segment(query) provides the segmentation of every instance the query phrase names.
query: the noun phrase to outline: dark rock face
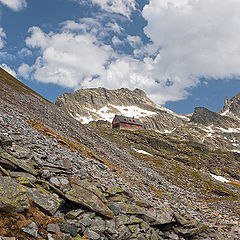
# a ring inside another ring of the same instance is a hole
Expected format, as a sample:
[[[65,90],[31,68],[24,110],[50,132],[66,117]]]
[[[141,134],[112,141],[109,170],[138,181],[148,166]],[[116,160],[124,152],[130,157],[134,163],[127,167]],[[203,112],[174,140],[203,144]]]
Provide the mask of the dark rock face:
[[[190,122],[192,122],[202,124],[207,126],[212,124],[229,127],[237,127],[239,124],[239,122],[233,119],[226,116],[223,116],[217,113],[211,111],[203,107],[198,107],[196,108],[195,108],[194,112],[190,120]]]
[[[237,95],[233,97],[230,101],[228,99],[225,103],[225,105],[224,107],[219,113],[222,115],[230,117],[235,119],[239,121],[240,119],[240,94],[237,94]]]

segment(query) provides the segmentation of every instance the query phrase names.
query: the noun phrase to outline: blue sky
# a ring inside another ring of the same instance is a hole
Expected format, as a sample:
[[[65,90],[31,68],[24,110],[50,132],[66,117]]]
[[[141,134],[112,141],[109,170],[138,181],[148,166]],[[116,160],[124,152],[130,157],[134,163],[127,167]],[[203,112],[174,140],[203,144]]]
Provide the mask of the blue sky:
[[[178,113],[192,113],[195,106],[204,106],[213,111],[219,111],[223,106],[225,96],[230,98],[239,93],[240,85],[240,33],[240,0],[234,0],[223,1],[213,0],[67,0],[0,0],[0,66],[49,100],[55,101],[58,96],[65,92],[72,92],[77,89],[102,86],[111,89],[125,87],[132,89],[139,88],[144,90],[152,100]]]

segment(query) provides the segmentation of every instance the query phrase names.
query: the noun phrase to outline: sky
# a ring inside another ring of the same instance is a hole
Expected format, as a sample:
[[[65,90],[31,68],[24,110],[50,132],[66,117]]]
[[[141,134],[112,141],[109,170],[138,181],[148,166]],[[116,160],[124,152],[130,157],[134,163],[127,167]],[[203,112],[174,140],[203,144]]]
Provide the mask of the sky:
[[[0,0],[0,66],[47,99],[55,101],[58,96],[66,92],[72,92],[78,89],[87,88],[104,87],[108,89],[115,89],[126,87],[132,90],[139,88],[145,91],[151,100],[181,114],[192,113],[195,107],[202,106],[214,111],[218,111],[223,107],[225,95],[230,99],[239,92],[240,86],[240,0],[221,1],[217,0],[49,0]]]

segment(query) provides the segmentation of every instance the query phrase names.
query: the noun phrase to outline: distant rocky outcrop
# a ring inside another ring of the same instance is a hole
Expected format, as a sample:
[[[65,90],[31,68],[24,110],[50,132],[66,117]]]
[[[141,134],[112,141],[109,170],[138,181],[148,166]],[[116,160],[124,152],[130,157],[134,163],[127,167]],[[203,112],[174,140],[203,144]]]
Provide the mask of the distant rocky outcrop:
[[[224,108],[218,113],[224,116],[227,116],[235,119],[239,121],[240,121],[240,94],[236,94],[231,100],[228,100],[226,97],[225,104]]]
[[[212,124],[226,128],[235,127],[235,128],[240,126],[240,123],[236,120],[230,117],[219,114],[215,112],[213,112],[203,107],[198,107],[196,108],[195,108],[194,112],[190,120],[190,122],[201,124],[208,126]]]
[[[58,97],[56,104],[66,111],[76,119],[83,123],[88,123],[91,121],[106,120],[111,122],[115,114],[122,114],[127,116],[139,118],[144,124],[145,128],[158,130],[162,131],[169,130],[175,127],[183,125],[189,120],[188,118],[177,114],[167,109],[156,104],[148,98],[145,92],[139,89],[136,89],[132,91],[126,88],[123,88],[115,90],[108,90],[102,87],[100,88],[84,89],[75,91],[74,93],[66,93]]]

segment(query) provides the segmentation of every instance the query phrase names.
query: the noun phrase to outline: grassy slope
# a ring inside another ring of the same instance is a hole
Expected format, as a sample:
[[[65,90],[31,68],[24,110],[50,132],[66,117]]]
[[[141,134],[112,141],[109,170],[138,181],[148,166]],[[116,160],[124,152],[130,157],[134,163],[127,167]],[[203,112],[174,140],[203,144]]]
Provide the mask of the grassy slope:
[[[184,189],[192,191],[198,194],[199,198],[205,200],[212,200],[212,201],[229,199],[234,200],[240,198],[240,188],[235,183],[235,187],[231,184],[223,184],[211,178],[208,172],[209,171],[217,175],[225,176],[227,178],[240,180],[239,161],[239,155],[234,153],[228,152],[215,151],[208,149],[203,145],[193,142],[180,140],[172,137],[149,130],[138,131],[122,130],[112,130],[109,125],[98,125],[93,123],[89,126],[96,131],[99,135],[108,139],[112,142],[115,142],[119,147],[127,150],[135,157],[151,165],[162,175],[169,181]],[[133,150],[133,148],[143,150],[153,155],[140,154]]]

